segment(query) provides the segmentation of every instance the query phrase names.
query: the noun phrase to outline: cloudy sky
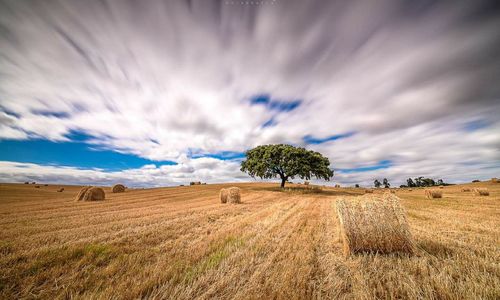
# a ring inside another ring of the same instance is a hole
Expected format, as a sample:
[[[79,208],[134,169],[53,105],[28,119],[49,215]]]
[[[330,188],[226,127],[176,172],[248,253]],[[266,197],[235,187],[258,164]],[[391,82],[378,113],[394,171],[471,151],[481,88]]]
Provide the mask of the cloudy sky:
[[[132,186],[156,186],[184,184],[190,181],[219,182],[254,180],[238,170],[245,151],[260,144],[287,143],[318,151],[329,157],[335,173],[332,184],[371,184],[375,178],[388,178],[393,185],[400,185],[407,177],[427,176],[453,183],[500,176],[500,8],[497,1],[335,1],[291,0],[247,1],[105,1],[54,1],[0,0],[0,181],[15,182],[31,181],[78,184],[110,184],[120,181]]]

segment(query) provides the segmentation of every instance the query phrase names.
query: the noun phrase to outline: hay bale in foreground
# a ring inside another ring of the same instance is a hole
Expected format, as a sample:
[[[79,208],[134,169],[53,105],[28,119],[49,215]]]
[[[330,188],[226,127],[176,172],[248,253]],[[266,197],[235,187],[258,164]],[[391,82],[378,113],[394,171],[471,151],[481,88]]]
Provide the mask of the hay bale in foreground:
[[[117,184],[112,187],[112,192],[114,193],[118,193],[125,192],[125,188],[126,189],[124,185],[120,184]]]
[[[474,195],[479,196],[489,196],[489,192],[487,188],[477,188],[473,189],[473,191]]]
[[[472,190],[469,188],[462,188],[462,190],[460,191],[465,192],[469,192]]]
[[[337,199],[336,208],[340,225],[340,233],[343,244],[344,253],[346,256],[351,254],[363,252],[388,253],[398,252],[412,254],[415,248],[406,217],[406,213],[401,205],[398,197],[389,193],[387,193],[382,196],[368,195],[357,197]]]
[[[105,198],[105,194],[103,189],[98,187],[87,186],[87,187],[82,188],[78,194],[75,200],[78,201],[93,201],[104,200]]]
[[[224,188],[223,187],[220,191],[219,195],[221,203],[227,203],[228,193],[228,189]]]
[[[336,183],[335,188],[340,188],[340,186],[341,185],[337,184]]]
[[[227,189],[228,191],[227,201],[234,204],[238,204],[241,203],[241,197],[240,188],[236,187],[231,187]]]
[[[442,198],[442,191],[438,190],[425,190],[425,194],[426,198],[431,199],[438,198]]]

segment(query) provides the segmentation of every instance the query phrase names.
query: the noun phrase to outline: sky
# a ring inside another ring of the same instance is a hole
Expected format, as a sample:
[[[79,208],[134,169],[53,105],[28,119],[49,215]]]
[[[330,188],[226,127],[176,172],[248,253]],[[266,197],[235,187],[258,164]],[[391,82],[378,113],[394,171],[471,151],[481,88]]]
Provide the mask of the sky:
[[[315,181],[320,184],[371,185],[374,179],[388,178],[393,186],[404,183],[408,177],[424,176],[455,183],[500,176],[500,6],[497,1],[388,1],[280,0],[258,1],[111,1],[56,1],[0,0],[0,182],[38,182],[110,185],[118,182],[137,187],[167,186],[199,181],[210,183],[256,181],[238,169],[245,151],[261,144],[285,143],[317,151],[329,158],[335,174],[330,182]]]

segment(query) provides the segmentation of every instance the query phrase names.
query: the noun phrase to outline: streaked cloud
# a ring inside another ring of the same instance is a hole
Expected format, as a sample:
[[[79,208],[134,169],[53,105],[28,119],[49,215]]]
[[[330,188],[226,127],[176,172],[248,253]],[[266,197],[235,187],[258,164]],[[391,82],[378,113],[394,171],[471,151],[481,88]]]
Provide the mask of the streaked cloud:
[[[179,166],[163,166],[150,169],[132,168],[110,173],[134,180],[151,180],[152,184],[161,183],[162,168],[188,174],[203,158],[217,164],[220,173],[199,172],[200,180],[209,181],[218,173],[221,181],[237,180],[243,176],[236,165],[241,152],[258,144],[287,143],[306,146],[328,155],[335,169],[354,170],[348,173],[336,172],[336,180],[344,183],[371,182],[375,176],[384,176],[396,182],[410,176],[432,176],[454,181],[487,178],[500,172],[500,85],[500,17],[499,6],[496,1],[301,1],[277,1],[272,5],[226,5],[220,1],[150,1],[138,3],[122,1],[69,1],[0,1],[0,139],[28,141],[37,138],[59,143],[74,141],[76,131],[90,137],[84,141],[93,147],[139,157],[148,161],[175,161]],[[59,181],[70,173],[82,174],[80,169],[47,166],[39,162],[28,167]],[[6,180],[18,180],[21,169],[5,163],[1,170]],[[382,161],[392,161],[390,167],[374,170],[364,170]],[[109,178],[102,174],[95,178]]]

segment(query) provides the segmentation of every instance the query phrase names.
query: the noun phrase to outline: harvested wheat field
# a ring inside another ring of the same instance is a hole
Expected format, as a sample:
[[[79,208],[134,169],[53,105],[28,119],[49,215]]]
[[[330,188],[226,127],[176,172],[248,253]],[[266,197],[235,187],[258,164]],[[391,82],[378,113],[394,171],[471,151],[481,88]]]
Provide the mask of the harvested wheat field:
[[[406,214],[415,249],[413,255],[361,253],[344,257],[335,201],[364,193],[354,188],[302,189],[297,184],[283,191],[270,184],[197,185],[182,187],[147,189],[130,189],[125,193],[112,193],[110,188],[104,188],[106,201],[75,202],[74,198],[82,187],[64,186],[64,193],[57,193],[61,186],[51,185],[37,189],[25,184],[0,184],[0,299],[36,298],[135,299],[139,298],[176,299],[212,298],[225,299],[371,299],[378,298],[421,299],[500,299],[500,185],[489,182],[445,187],[441,201],[428,200],[421,189],[395,191]],[[220,189],[232,186],[241,188],[241,205],[222,205],[219,196]],[[490,196],[486,197],[460,192],[463,187],[489,189]]]

